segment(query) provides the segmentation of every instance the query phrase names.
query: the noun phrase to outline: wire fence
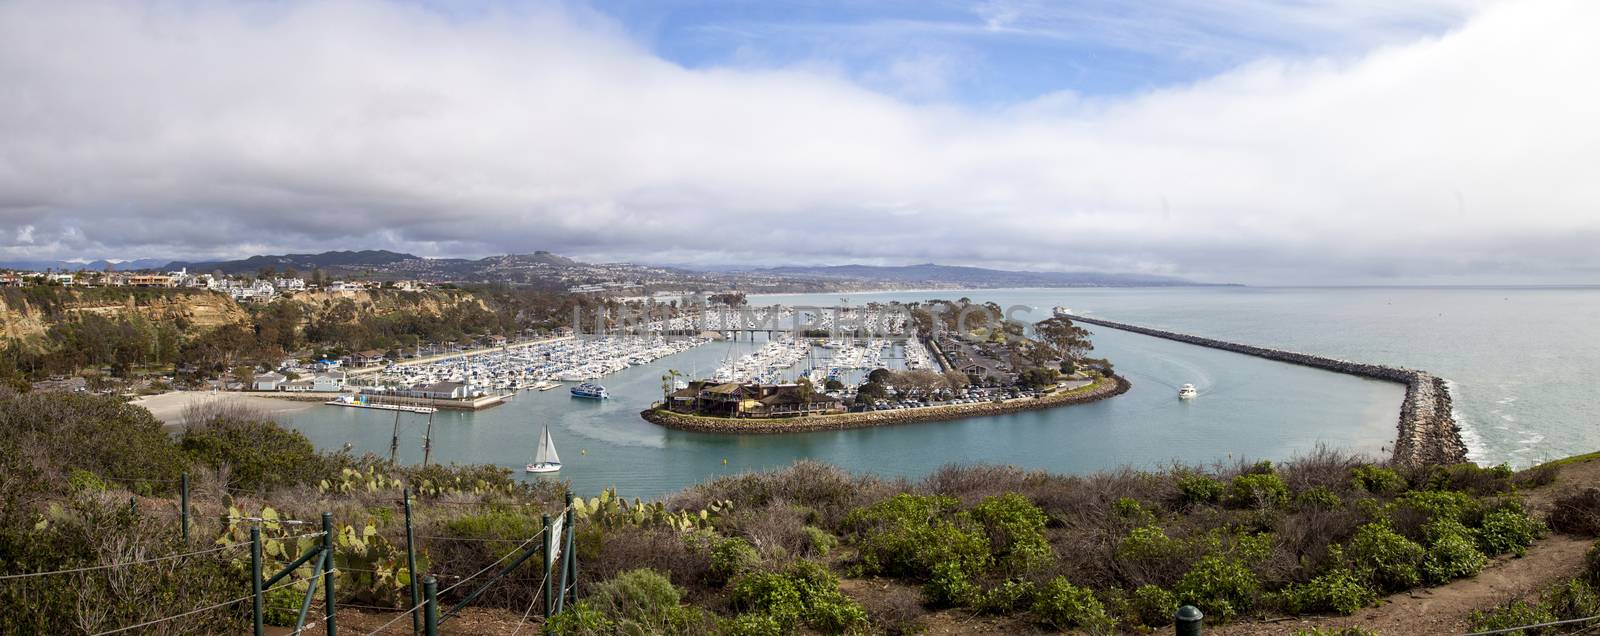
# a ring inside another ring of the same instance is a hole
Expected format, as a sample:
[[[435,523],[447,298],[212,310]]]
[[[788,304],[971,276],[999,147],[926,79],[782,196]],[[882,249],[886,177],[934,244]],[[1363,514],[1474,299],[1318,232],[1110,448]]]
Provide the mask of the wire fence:
[[[525,539],[421,535],[410,537],[414,541],[443,541],[516,544],[497,560],[469,575],[430,574],[431,577],[453,580],[451,585],[435,592],[435,599],[456,590],[503,564],[549,534],[552,528],[548,525]],[[0,574],[0,583],[45,577],[86,573],[214,555],[252,546],[251,542],[246,541],[161,556],[95,565],[36,572]],[[154,619],[95,633],[90,636],[104,636],[139,630],[231,607],[257,598],[257,593],[210,604]],[[258,525],[313,526],[320,522],[291,519],[276,519],[236,514],[220,516],[223,521],[242,522]],[[291,636],[299,635],[338,616],[340,609],[349,608],[388,612],[396,608],[339,603],[332,614],[323,613],[292,632]],[[188,479],[159,479],[110,476],[102,479],[125,484],[181,484],[185,503],[191,492]],[[156,513],[177,513],[185,518],[184,541],[188,540],[188,518],[181,502],[172,511],[161,505],[140,509],[130,497],[130,509],[141,515]],[[543,507],[538,503],[509,504],[478,502],[435,501],[427,505],[456,506],[492,506]],[[428,605],[420,599],[415,605],[397,613],[371,633],[375,634]],[[276,537],[261,537],[262,541],[294,541],[327,536],[330,532],[324,530]],[[261,595],[292,586],[306,584],[309,579],[288,577],[282,582],[263,589]],[[346,567],[329,569],[324,574],[335,575],[347,572],[362,572],[378,574],[376,570]],[[526,624],[540,598],[537,594],[517,625],[518,632]],[[262,563],[278,570],[290,565],[277,559],[263,558]],[[551,568],[547,567],[536,589],[543,589],[549,580]],[[553,513],[557,517],[569,514],[573,508],[569,505]],[[228,493],[259,494],[234,488],[224,488]],[[490,580],[490,585],[499,580],[503,573]],[[471,602],[475,593],[462,602]]]

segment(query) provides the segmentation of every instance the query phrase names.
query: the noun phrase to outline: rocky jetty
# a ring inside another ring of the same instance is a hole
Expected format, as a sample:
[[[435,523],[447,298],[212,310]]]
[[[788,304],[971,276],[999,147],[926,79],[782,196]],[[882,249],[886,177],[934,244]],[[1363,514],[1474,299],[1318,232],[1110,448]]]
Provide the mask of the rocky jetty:
[[[1175,341],[1342,373],[1404,384],[1407,388],[1399,415],[1397,437],[1393,447],[1393,461],[1406,465],[1452,464],[1466,461],[1466,448],[1454,417],[1450,394],[1444,380],[1420,370],[1341,360],[1322,356],[1235,343],[1077,315],[1072,315],[1071,320]]]
[[[1020,398],[1003,401],[814,416],[782,418],[732,418],[697,416],[656,409],[644,410],[640,415],[646,420],[668,428],[704,432],[727,433],[783,433],[834,430],[972,418],[1092,402],[1125,393],[1131,385],[1120,376],[1113,376],[1110,381],[1102,381],[1086,389],[1061,391],[1036,398]]]

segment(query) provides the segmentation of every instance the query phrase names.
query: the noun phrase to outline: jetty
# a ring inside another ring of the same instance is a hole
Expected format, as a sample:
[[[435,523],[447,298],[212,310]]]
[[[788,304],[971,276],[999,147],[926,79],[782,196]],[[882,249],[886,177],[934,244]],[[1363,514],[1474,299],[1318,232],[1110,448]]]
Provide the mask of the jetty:
[[[1341,373],[1402,384],[1406,390],[1398,418],[1397,435],[1393,448],[1392,462],[1407,465],[1453,464],[1466,462],[1466,448],[1454,415],[1450,393],[1445,380],[1421,370],[1349,361],[1323,356],[1236,343],[1073,314],[1070,320],[1174,341]]]

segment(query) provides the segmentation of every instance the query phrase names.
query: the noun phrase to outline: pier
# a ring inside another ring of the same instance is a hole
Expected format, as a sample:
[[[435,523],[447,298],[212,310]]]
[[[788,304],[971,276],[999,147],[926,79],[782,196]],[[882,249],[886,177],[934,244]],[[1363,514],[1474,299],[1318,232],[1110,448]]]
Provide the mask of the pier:
[[[1070,320],[1200,346],[1405,385],[1406,391],[1399,415],[1392,460],[1404,465],[1454,464],[1466,461],[1466,449],[1453,413],[1451,397],[1445,381],[1424,371],[1343,360],[1322,356],[1235,343],[1078,315],[1069,315]]]

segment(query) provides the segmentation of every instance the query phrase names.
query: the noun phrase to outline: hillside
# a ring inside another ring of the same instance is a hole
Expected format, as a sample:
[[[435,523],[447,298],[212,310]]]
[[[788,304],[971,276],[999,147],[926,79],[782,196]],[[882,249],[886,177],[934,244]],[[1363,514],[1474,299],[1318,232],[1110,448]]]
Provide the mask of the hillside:
[[[172,270],[184,268],[197,273],[220,271],[225,274],[254,274],[268,267],[281,272],[290,267],[307,273],[316,269],[333,270],[358,269],[366,267],[391,265],[399,262],[420,259],[413,255],[382,250],[366,250],[362,251],[335,251],[313,254],[260,255],[238,260],[203,262],[173,261],[161,269]]]
[[[205,290],[179,289],[90,288],[32,287],[0,289],[0,342],[16,342],[33,351],[42,346],[44,337],[52,326],[92,316],[113,320],[136,317],[149,321],[173,325],[183,331],[199,332],[223,325],[243,323],[249,320],[249,313],[226,295]]]

